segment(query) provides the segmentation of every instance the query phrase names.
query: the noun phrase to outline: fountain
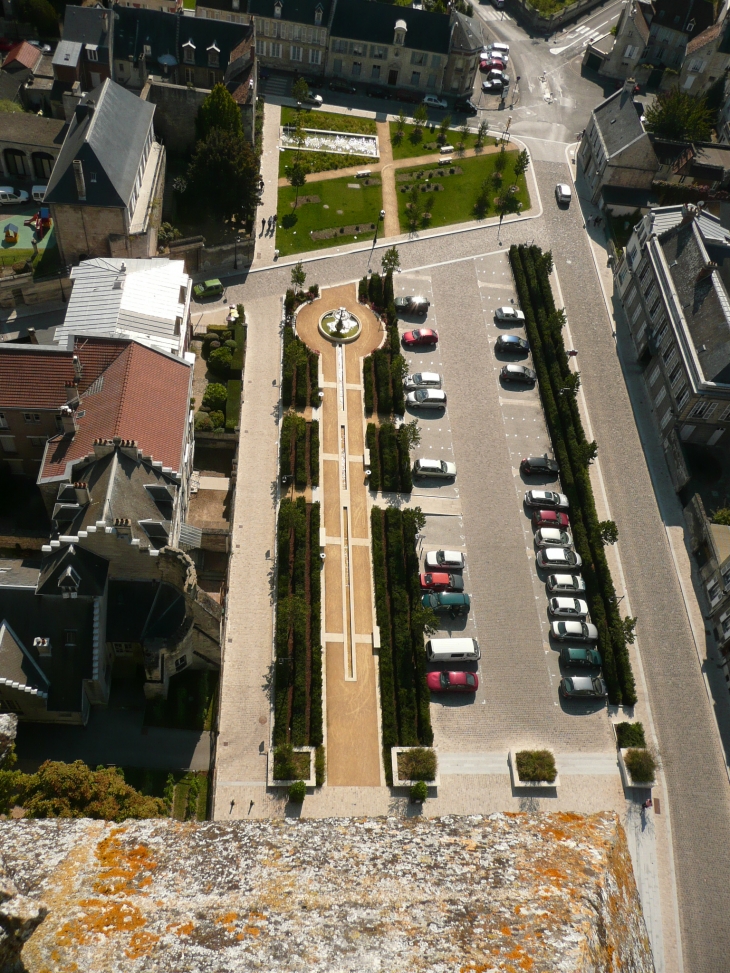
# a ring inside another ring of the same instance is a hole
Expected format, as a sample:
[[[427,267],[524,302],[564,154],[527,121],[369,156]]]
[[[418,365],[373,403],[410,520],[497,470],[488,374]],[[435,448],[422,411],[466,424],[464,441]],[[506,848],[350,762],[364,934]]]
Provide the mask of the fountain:
[[[325,337],[337,343],[348,343],[356,340],[361,331],[361,321],[344,307],[325,312],[320,318],[318,327],[321,334]]]

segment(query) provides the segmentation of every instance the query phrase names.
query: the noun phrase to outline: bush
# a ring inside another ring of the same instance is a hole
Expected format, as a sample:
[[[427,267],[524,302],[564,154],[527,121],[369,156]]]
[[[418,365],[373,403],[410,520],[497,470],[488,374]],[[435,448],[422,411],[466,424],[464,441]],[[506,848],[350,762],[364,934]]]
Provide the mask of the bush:
[[[651,750],[643,748],[638,750],[633,748],[628,750],[624,757],[624,762],[632,780],[635,784],[650,783],[655,779],[655,774],[657,767],[657,762],[655,757]]]
[[[380,463],[379,457],[377,429],[374,423],[368,423],[366,433],[366,445],[370,452],[370,466],[371,474],[369,480],[370,490],[377,491],[381,489]]]
[[[227,394],[225,424],[226,431],[233,432],[239,424],[242,390],[242,380],[229,380],[227,384]]]
[[[383,306],[383,289],[381,276],[377,272],[373,272],[370,278],[368,286],[368,293],[370,301],[376,309],[380,310]]]
[[[403,780],[424,781],[435,781],[437,765],[436,753],[430,749],[420,747],[398,754],[398,762],[399,778]]]
[[[324,746],[321,745],[317,747],[315,755],[316,786],[320,787],[326,782],[326,758]]]
[[[211,372],[223,376],[227,378],[230,372],[232,361],[232,353],[230,348],[226,347],[218,347],[211,351],[208,358],[208,367]]]
[[[615,725],[618,745],[620,749],[635,748],[646,748],[646,743],[643,725],[641,722],[631,723],[625,722]]]
[[[279,470],[281,478],[290,476],[292,472],[292,464],[291,459],[292,443],[296,433],[296,425],[297,417],[293,414],[289,413],[284,416],[280,440],[280,466]]]
[[[358,283],[358,299],[360,303],[368,303],[368,277],[363,277]]]
[[[235,343],[235,347],[233,351],[230,372],[231,379],[242,379],[245,359],[245,350],[247,333],[247,329],[242,325],[237,324],[234,329]],[[243,308],[239,304],[239,314],[242,314]]]
[[[426,783],[422,781],[418,781],[410,788],[410,798],[413,803],[421,803],[427,799],[428,795],[428,789]]]
[[[214,426],[208,413],[198,412],[195,418],[195,430],[205,432],[213,431]]]
[[[222,410],[225,405],[228,393],[226,386],[220,383],[209,383],[204,393],[202,401],[203,405],[208,407],[212,410]]]
[[[310,424],[310,481],[312,486],[315,487],[319,485],[319,457],[320,453],[319,432],[319,421],[313,420]],[[313,547],[316,542],[313,536]]]
[[[378,431],[378,435],[382,464],[382,490],[390,492],[398,492],[400,481],[400,464],[397,439],[394,424],[387,422],[381,425]]]
[[[391,416],[393,406],[391,388],[391,376],[390,355],[384,348],[374,352],[372,357],[374,362],[378,414]]]
[[[363,381],[364,403],[365,411],[367,415],[371,415],[374,410],[374,396],[373,367],[372,356],[368,356],[363,359]]]
[[[310,404],[314,409],[320,405],[318,380],[319,376],[319,355],[315,352],[308,352],[308,365],[310,388]]]
[[[224,427],[226,422],[224,414],[222,411],[212,411],[208,417],[213,429],[219,429]]]
[[[289,802],[302,804],[306,795],[306,783],[302,780],[298,780],[289,786],[288,793]]]
[[[538,750],[534,751],[521,751],[516,754],[516,767],[519,780],[529,782],[544,782],[551,783],[557,778],[557,771],[553,754],[547,750]]]
[[[306,457],[307,424],[303,417],[297,417],[296,438],[295,484],[297,489],[302,490],[306,487],[308,478],[307,474]]]

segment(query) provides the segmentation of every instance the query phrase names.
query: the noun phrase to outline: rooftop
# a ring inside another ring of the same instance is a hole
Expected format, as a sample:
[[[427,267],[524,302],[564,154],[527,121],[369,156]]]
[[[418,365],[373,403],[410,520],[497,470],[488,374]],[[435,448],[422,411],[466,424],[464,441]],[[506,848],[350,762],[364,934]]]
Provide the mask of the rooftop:
[[[2,141],[41,148],[50,147],[60,148],[63,144],[66,133],[69,125],[62,119],[49,118],[26,112],[3,113],[2,122]]]
[[[322,10],[321,26],[327,27],[331,13],[332,0],[282,0],[281,7],[281,19],[311,25],[315,25],[315,13],[318,7]],[[242,0],[241,7],[249,14],[260,17],[275,19],[275,0]],[[232,10],[232,0],[202,0],[200,6],[223,10]]]
[[[24,40],[13,47],[7,54],[2,64],[2,70],[5,71],[12,67],[18,67],[27,69],[34,71],[42,59],[43,55],[42,51],[38,48]]]
[[[429,12],[408,7],[398,7],[383,3],[374,3],[369,0],[349,0],[337,4],[330,34],[335,37],[360,40],[384,46],[393,46],[395,25],[397,20],[404,20],[407,28],[403,48],[444,54],[448,54],[451,31],[449,15]]]
[[[592,114],[599,130],[609,159],[625,149],[635,141],[645,135],[644,129],[635,106],[632,92],[626,83],[622,88],[615,92],[593,110]]]
[[[655,15],[652,22],[652,26],[668,28],[695,36],[713,24],[721,6],[712,0],[654,0]]]
[[[65,41],[78,42],[104,48],[109,46],[109,21],[111,13],[108,9],[98,6],[77,6],[68,4],[64,14],[63,37]]]

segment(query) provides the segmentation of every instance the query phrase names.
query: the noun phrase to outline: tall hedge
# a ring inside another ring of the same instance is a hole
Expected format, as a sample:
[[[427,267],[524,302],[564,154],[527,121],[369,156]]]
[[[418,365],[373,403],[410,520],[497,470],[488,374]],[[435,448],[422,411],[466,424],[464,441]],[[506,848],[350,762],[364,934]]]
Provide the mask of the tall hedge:
[[[242,389],[242,381],[240,380],[229,380],[227,383],[227,394],[225,420],[225,429],[230,432],[234,431],[238,425],[240,416]]]
[[[377,429],[374,423],[368,423],[366,433],[366,445],[370,453],[370,466],[371,474],[369,480],[369,485],[371,490],[376,491],[380,490],[382,485],[381,479]]]
[[[319,429],[319,424],[318,420],[313,420],[310,424],[310,481],[312,486],[315,487],[319,485],[319,464],[320,452]]]
[[[368,356],[363,359],[363,377],[364,405],[367,416],[374,412],[374,392],[373,361],[372,356]]]
[[[302,490],[306,488],[308,480],[308,474],[309,470],[306,461],[307,424],[303,417],[298,417],[296,437],[296,454],[295,477],[295,485],[298,490]]]

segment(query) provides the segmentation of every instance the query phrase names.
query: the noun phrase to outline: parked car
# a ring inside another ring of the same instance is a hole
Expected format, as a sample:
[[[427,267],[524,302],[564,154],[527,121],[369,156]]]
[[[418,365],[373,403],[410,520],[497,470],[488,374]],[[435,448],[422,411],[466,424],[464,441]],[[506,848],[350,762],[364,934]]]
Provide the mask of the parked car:
[[[551,491],[534,490],[526,491],[525,498],[525,503],[528,507],[537,508],[546,508],[567,510],[569,507],[569,500],[565,495]]]
[[[459,99],[455,101],[454,108],[454,112],[456,113],[473,115],[478,113],[478,108],[470,98],[465,99]]]
[[[224,289],[220,279],[212,279],[195,285],[193,288],[194,297],[198,300],[222,295]]]
[[[532,522],[534,528],[545,527],[553,527],[562,529],[566,529],[570,528],[570,522],[568,516],[555,510],[538,510],[533,513]]]
[[[480,62],[480,70],[490,71],[495,70],[503,71],[507,63],[496,57],[491,57],[491,58]]]
[[[463,570],[465,563],[465,557],[463,553],[455,551],[444,550],[428,551],[425,557],[425,566],[428,571],[432,569],[443,571]]]
[[[556,640],[561,641],[572,640],[580,642],[598,642],[598,631],[596,626],[583,620],[572,620],[570,621],[557,621],[552,623],[551,628],[551,634]]]
[[[441,99],[434,95],[426,95],[423,99],[423,104],[429,107],[440,109],[448,109],[448,104],[445,100]]]
[[[487,77],[487,81],[492,82],[500,82],[504,87],[508,87],[510,83],[510,78],[503,70],[491,68],[488,72]]]
[[[463,692],[472,693],[476,692],[479,686],[479,679],[476,673],[460,671],[448,671],[440,672],[436,671],[427,673],[427,686],[431,692]]]
[[[558,568],[578,568],[582,567],[582,558],[574,551],[568,548],[551,547],[539,549],[536,560],[539,568],[551,570]]]
[[[390,101],[391,95],[387,88],[379,87],[372,87],[367,89],[366,93],[368,97],[376,98]]]
[[[411,295],[407,296],[400,296],[395,298],[394,303],[397,311],[403,314],[412,314],[425,316],[430,306],[429,300],[422,296],[418,295]]]
[[[485,48],[487,58],[498,57],[506,63],[509,59],[510,45],[502,42],[494,42]]]
[[[41,42],[37,40],[30,40],[27,42],[40,50],[45,54],[49,54],[52,52],[52,48],[49,44]]]
[[[527,384],[531,385],[535,383],[537,379],[537,375],[535,371],[527,366],[518,364],[506,364],[501,370],[500,375],[503,381],[512,383]]]
[[[456,465],[451,462],[423,458],[415,461],[413,469],[413,476],[418,477],[443,478],[454,479],[456,476]]]
[[[329,89],[336,92],[351,94],[355,94],[357,90],[355,86],[341,79],[334,79],[328,84]]]
[[[462,576],[444,572],[433,572],[420,574],[420,585],[423,590],[434,591],[463,591],[464,587],[464,581]]]
[[[321,95],[309,91],[307,95],[304,99],[304,103],[309,104],[315,107],[321,107],[323,103],[323,99]]]
[[[441,390],[435,389],[418,389],[407,394],[406,399],[406,405],[411,408],[424,409],[445,409],[447,402],[447,398],[446,393]]]
[[[548,609],[549,614],[555,617],[571,618],[572,619],[588,617],[588,605],[584,600],[575,598],[557,597],[549,599]]]
[[[0,186],[0,204],[5,205],[23,205],[28,201],[29,195],[27,191],[23,190],[16,190],[10,186]]]
[[[495,351],[505,353],[525,353],[529,351],[529,344],[526,339],[513,335],[508,334],[499,336],[495,344]]]
[[[525,319],[524,313],[518,308],[511,306],[505,306],[503,307],[499,307],[494,311],[494,316],[497,321],[513,323],[524,323]]]
[[[542,456],[534,456],[523,458],[520,464],[520,471],[527,475],[551,475],[559,473],[559,465],[556,460],[549,458],[546,454]]]
[[[570,532],[559,528],[549,527],[540,528],[535,532],[534,539],[535,544],[538,548],[553,547],[573,547],[573,539]]]
[[[596,649],[589,646],[562,646],[560,653],[560,661],[563,666],[568,667],[602,667],[602,658],[600,652]]]
[[[422,607],[429,608],[437,614],[448,614],[453,617],[467,615],[470,609],[470,598],[468,594],[461,592],[430,592],[422,595]]]
[[[568,595],[573,594],[583,594],[586,590],[585,582],[580,575],[566,574],[553,574],[548,577],[546,583],[548,592],[551,594]]]
[[[492,79],[483,81],[481,86],[484,93],[489,93],[500,94],[505,90],[506,86],[500,79]]]
[[[442,385],[442,378],[440,374],[429,372],[418,372],[406,377],[404,384],[406,390],[410,390],[426,388],[441,389]]]
[[[564,205],[569,206],[572,196],[572,192],[570,186],[566,184],[557,184],[555,188],[555,192],[557,203],[560,205]]]
[[[416,329],[414,330],[405,332],[402,337],[403,344],[409,347],[414,346],[436,345],[438,342],[438,334],[435,330],[429,329]]]
[[[559,688],[561,693],[565,698],[606,698],[608,694],[607,686],[602,677],[582,676],[562,677]]]

